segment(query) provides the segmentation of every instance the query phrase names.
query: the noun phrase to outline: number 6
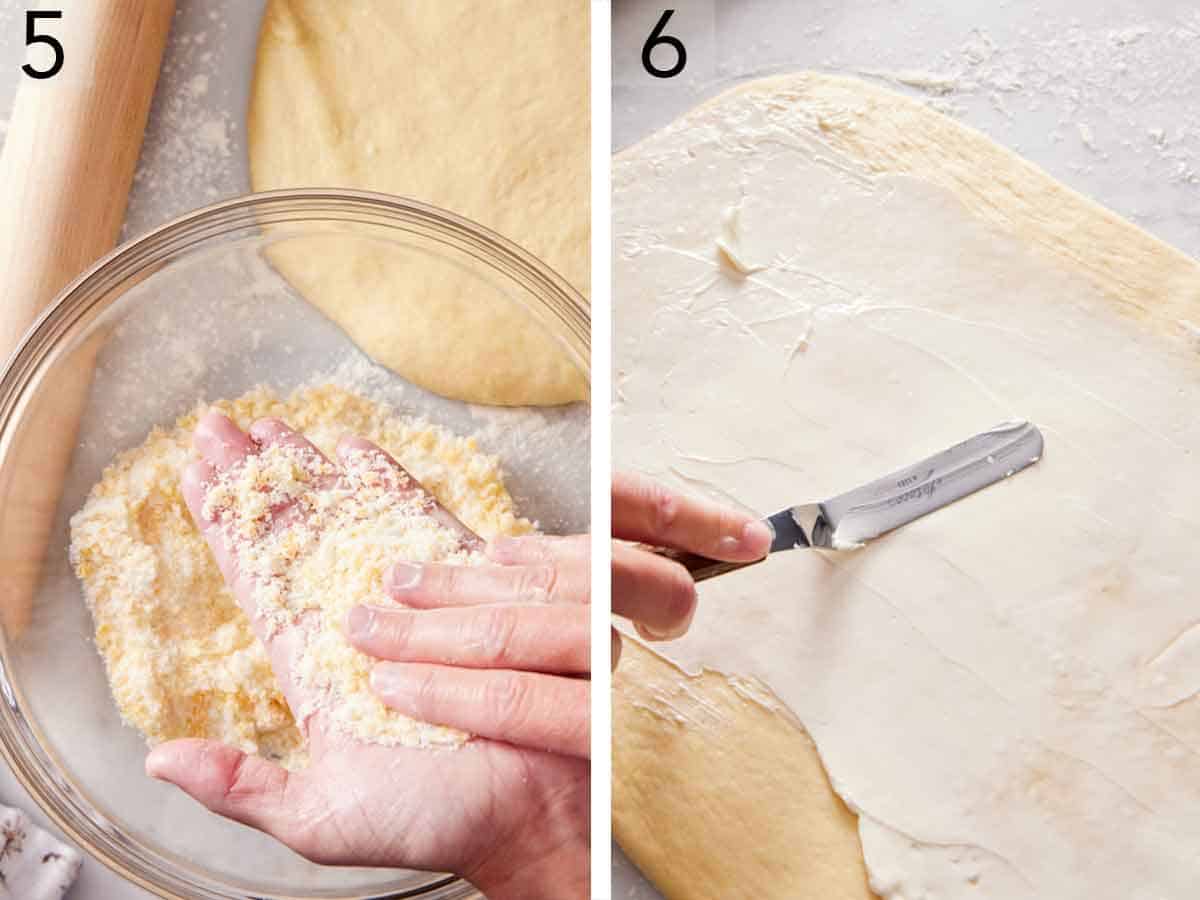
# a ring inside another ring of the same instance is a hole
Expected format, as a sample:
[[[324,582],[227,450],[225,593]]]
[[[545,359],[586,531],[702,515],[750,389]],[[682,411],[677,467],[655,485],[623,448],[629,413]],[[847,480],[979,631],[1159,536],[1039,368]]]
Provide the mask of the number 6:
[[[667,9],[655,26],[642,48],[642,63],[647,72],[657,78],[669,78],[677,75],[684,70],[687,62],[687,52],[682,42],[676,37],[663,35],[662,31],[674,13],[675,9]],[[677,57],[675,64],[668,69],[660,69],[654,66],[651,55],[655,47],[663,44],[667,45],[675,50]]]

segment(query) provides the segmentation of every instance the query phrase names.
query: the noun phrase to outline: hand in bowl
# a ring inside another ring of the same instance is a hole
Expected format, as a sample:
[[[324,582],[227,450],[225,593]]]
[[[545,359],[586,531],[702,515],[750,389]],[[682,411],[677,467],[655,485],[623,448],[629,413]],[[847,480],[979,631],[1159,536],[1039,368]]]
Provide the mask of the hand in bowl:
[[[189,738],[156,746],[145,763],[149,775],[174,783],[212,811],[267,832],[313,861],[329,864],[405,867],[455,872],[473,882],[492,899],[586,896],[588,879],[589,767],[589,689],[587,674],[587,556],[575,539],[518,539],[489,548],[492,566],[397,566],[388,576],[389,593],[417,610],[390,606],[353,609],[345,625],[348,636],[366,652],[391,661],[376,664],[371,686],[384,703],[416,718],[462,728],[479,735],[457,749],[427,749],[369,743],[344,735],[321,709],[299,721],[309,741],[311,766],[295,772],[217,742]],[[272,633],[254,609],[252,577],[238,570],[237,537],[205,508],[206,497],[220,476],[276,443],[319,453],[301,436],[277,420],[260,420],[246,435],[224,416],[209,414],[198,425],[194,442],[200,457],[184,474],[184,496],[224,575],[264,643],[282,689],[294,711],[309,709],[305,688],[290,670],[303,622]],[[355,450],[370,453],[379,466],[400,468],[382,449],[351,439],[338,447],[339,461]],[[269,529],[285,528],[305,514],[299,503],[269,511]]]

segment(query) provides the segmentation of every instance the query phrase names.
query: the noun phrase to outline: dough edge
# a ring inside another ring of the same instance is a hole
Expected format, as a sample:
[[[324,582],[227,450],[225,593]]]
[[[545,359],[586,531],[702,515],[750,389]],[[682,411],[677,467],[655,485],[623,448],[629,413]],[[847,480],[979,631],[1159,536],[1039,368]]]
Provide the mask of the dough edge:
[[[868,167],[874,175],[909,175],[952,192],[971,213],[1010,235],[1017,236],[1085,277],[1111,300],[1118,311],[1158,333],[1178,337],[1195,335],[1188,319],[1200,305],[1200,267],[1189,256],[1070,187],[986,135],[907,96],[854,77],[804,71],[750,80],[708,99],[658,131],[615,154],[614,163],[633,156],[665,131],[687,127],[703,114],[733,98],[750,94],[809,108],[831,147]]]
[[[873,900],[857,832],[857,819],[832,788],[814,742],[796,718],[760,681],[735,678],[707,668],[691,675],[626,634],[619,669],[614,675],[613,738],[613,836],[635,864],[669,900],[725,900],[730,897],[794,897],[796,887],[819,885],[824,900]],[[686,820],[687,829],[671,826]]]

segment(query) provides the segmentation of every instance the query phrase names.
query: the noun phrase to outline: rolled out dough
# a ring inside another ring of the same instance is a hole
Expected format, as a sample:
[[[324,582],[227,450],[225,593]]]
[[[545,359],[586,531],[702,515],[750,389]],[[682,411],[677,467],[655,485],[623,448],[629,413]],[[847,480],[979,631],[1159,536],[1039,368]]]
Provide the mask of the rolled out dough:
[[[1032,469],[851,553],[796,551],[705,584],[692,630],[664,651],[690,672],[705,666],[767,683],[811,734],[835,790],[858,816],[863,856],[845,842],[829,850],[837,865],[818,870],[780,861],[778,890],[724,896],[825,897],[836,889],[832,871],[866,863],[872,889],[885,900],[1118,900],[1191,897],[1200,874],[1200,617],[1194,599],[1200,568],[1193,535],[1200,524],[1200,342],[1200,266],[979,135],[921,105],[855,80],[801,74],[755,82],[716,98],[617,158],[613,178],[615,269],[614,462],[761,512],[838,493],[1006,419],[1031,418],[1046,434],[1046,457]],[[615,742],[639,748],[614,759],[614,823],[634,820],[663,799],[640,783],[640,772],[705,771],[699,743],[648,737],[632,680],[616,679]],[[732,805],[702,808],[703,823],[679,814],[671,836],[624,831],[626,849],[652,876],[664,870],[664,847],[678,848],[671,872],[700,871],[703,859],[720,855],[741,876],[738,860],[753,858],[758,830],[708,843],[709,823]],[[741,810],[814,795],[812,780],[764,782],[734,775],[722,787]],[[757,731],[749,726],[735,742],[756,748]]]
[[[533,4],[512,0],[481,4],[435,0],[270,0],[262,25],[248,129],[253,187],[258,190],[316,186],[366,189],[406,196],[446,209],[493,229],[533,253],[584,294],[588,290],[590,217],[589,116],[589,13],[585,0]],[[417,383],[445,396],[481,403],[551,405],[587,399],[587,382],[541,325],[520,304],[485,287],[477,278],[432,261],[380,250],[349,239],[341,244],[276,246],[271,258],[302,294],[345,329],[370,355]]]

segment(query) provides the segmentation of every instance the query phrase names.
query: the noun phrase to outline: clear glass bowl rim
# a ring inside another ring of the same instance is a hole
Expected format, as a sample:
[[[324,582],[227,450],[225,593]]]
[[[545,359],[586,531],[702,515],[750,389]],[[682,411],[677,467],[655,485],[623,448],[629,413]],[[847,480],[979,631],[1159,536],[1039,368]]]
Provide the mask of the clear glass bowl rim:
[[[590,376],[590,310],[587,301],[557,273],[515,243],[489,229],[454,213],[408,198],[365,191],[320,188],[251,193],[191,211],[117,247],[64,288],[28,330],[0,373],[0,460],[6,458],[30,388],[53,362],[82,321],[85,328],[101,307],[120,298],[114,291],[131,278],[169,263],[177,255],[240,231],[287,224],[344,223],[391,227],[438,241],[493,268],[542,302],[564,350],[583,374]],[[290,900],[287,894],[234,894],[188,867],[168,872],[151,862],[157,855],[104,820],[58,771],[22,710],[21,689],[11,676],[7,633],[0,628],[0,753],[18,781],[56,825],[86,852],[137,885],[161,897],[208,900]],[[470,885],[454,877],[416,892],[372,894],[373,900],[411,896],[437,900],[469,900],[480,896]]]

